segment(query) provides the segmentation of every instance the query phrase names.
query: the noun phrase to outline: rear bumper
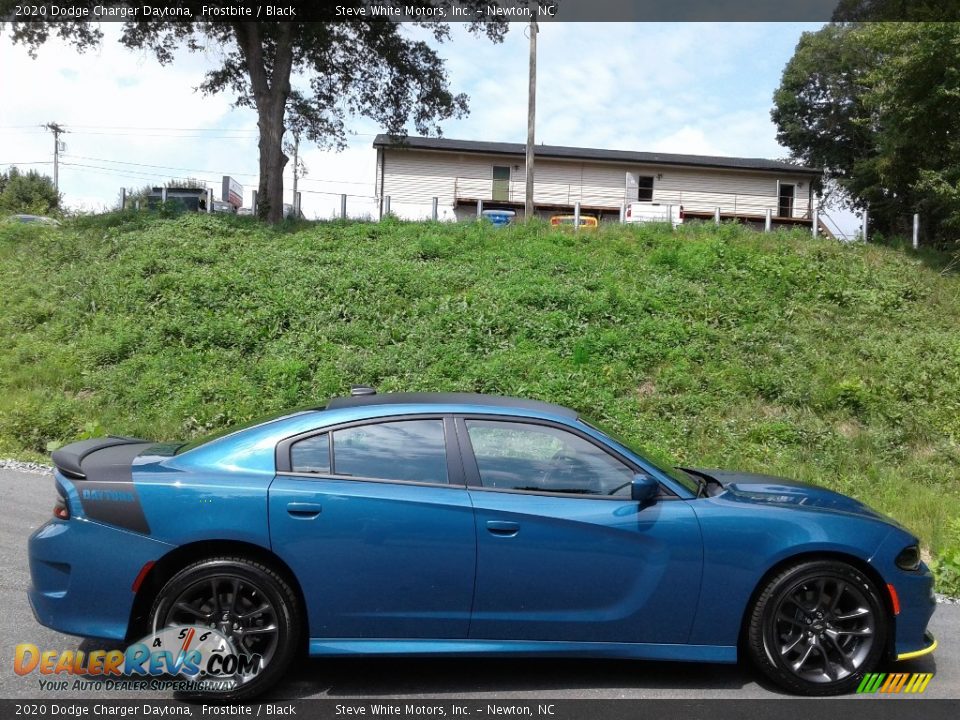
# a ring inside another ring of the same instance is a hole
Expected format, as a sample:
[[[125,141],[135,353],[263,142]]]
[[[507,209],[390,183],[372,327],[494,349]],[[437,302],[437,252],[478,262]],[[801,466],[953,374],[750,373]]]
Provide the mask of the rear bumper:
[[[67,634],[122,641],[125,637],[134,599],[132,585],[144,563],[157,560],[170,550],[171,546],[144,536],[83,519],[74,518],[68,521],[51,520],[33,533],[28,541],[28,550],[31,581],[28,596],[34,614],[39,624]]]

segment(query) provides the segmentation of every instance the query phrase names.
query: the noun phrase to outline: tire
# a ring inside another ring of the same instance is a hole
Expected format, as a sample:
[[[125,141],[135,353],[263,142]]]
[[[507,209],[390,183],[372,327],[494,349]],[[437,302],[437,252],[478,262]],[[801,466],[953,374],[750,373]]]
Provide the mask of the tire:
[[[175,574],[162,588],[155,599],[148,617],[151,631],[156,632],[168,626],[194,624],[204,627],[214,627],[227,635],[242,652],[251,656],[260,655],[261,661],[258,671],[245,675],[235,674],[236,687],[228,690],[206,690],[180,693],[181,696],[217,701],[248,700],[268,690],[281,678],[299,649],[299,640],[302,627],[302,616],[295,592],[284,578],[266,565],[241,557],[216,557],[195,562]]]
[[[874,583],[855,567],[839,561],[819,560],[799,563],[780,572],[765,585],[751,610],[747,634],[747,653],[764,674],[785,690],[797,694],[815,696],[837,695],[854,691],[866,673],[873,672],[885,656],[889,626],[888,612]]]

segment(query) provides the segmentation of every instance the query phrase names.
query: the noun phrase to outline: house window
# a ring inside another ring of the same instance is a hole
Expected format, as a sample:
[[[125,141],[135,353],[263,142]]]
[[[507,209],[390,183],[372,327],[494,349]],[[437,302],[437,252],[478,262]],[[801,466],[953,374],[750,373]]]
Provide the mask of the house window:
[[[637,176],[637,201],[653,201],[653,190],[654,178],[651,176]]]
[[[510,166],[493,166],[493,178],[491,198],[494,201],[509,201]]]
[[[791,184],[778,183],[778,206],[777,215],[780,217],[792,217],[794,205],[795,185]]]

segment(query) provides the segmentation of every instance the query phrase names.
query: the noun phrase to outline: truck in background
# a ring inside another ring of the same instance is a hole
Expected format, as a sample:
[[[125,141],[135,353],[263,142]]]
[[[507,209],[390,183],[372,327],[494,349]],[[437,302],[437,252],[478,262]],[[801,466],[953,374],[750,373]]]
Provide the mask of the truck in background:
[[[663,223],[670,222],[674,228],[683,223],[684,217],[683,206],[678,204],[670,204],[646,201],[638,201],[627,204],[624,218],[626,223],[659,222]]]

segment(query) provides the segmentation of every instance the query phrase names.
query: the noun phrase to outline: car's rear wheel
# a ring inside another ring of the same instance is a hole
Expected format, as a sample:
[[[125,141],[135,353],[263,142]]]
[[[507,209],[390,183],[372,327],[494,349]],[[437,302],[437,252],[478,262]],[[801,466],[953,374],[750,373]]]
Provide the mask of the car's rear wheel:
[[[888,631],[888,615],[875,584],[859,570],[843,562],[828,560],[802,562],[780,572],[766,584],[752,609],[747,634],[748,652],[757,666],[778,685],[792,692],[807,695],[835,695],[853,691],[866,673],[874,671],[884,656]]]
[[[214,630],[227,638],[235,655],[258,659],[255,665],[231,674],[203,677],[218,682],[206,684],[214,689],[185,693],[213,700],[238,700],[251,698],[267,690],[282,676],[297,651],[301,619],[295,592],[281,575],[265,565],[245,558],[217,557],[195,562],[174,575],[163,587],[156,598],[149,615],[151,628],[154,633],[171,626],[192,626]],[[222,670],[224,663],[218,662],[216,668]]]

